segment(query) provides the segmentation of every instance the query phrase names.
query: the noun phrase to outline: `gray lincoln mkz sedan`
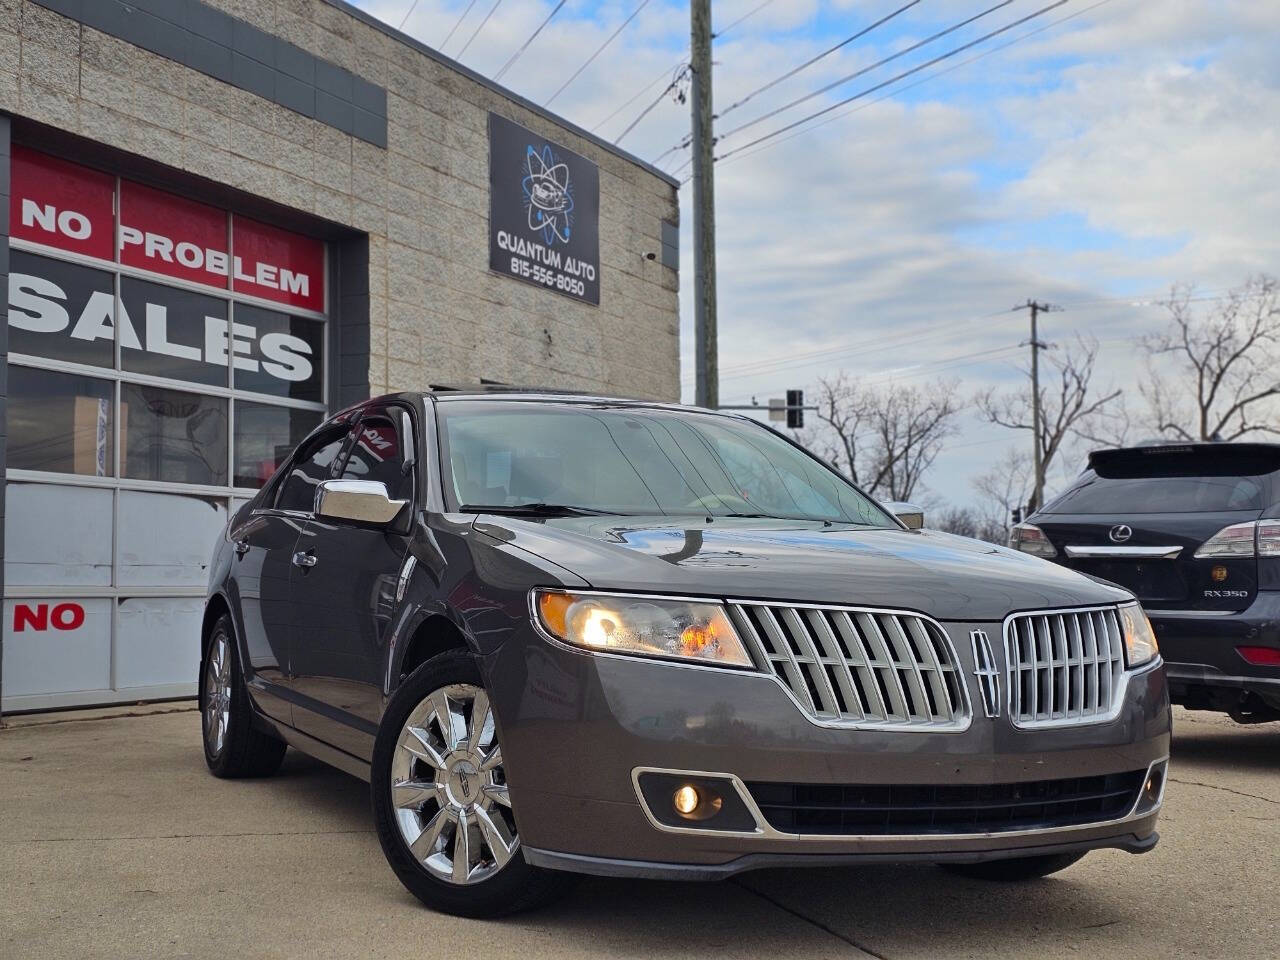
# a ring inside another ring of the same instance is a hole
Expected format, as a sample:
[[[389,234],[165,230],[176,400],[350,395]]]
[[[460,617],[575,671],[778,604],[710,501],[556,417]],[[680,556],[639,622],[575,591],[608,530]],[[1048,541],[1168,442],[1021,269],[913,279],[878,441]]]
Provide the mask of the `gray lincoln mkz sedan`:
[[[287,744],[370,781],[375,822],[387,858],[404,885],[426,904],[452,913],[495,916],[550,898],[573,873],[710,880],[757,867],[921,860],[987,879],[1032,879],[1064,868],[1095,847],[1141,852],[1154,846],[1170,745],[1170,707],[1156,642],[1144,612],[1128,592],[1014,550],[905,526],[846,480],[784,437],[750,419],[671,405],[544,393],[444,390],[379,398],[337,414],[309,436],[230,522],[215,552],[203,635],[200,694],[207,765],[219,777],[266,775],[278,768]]]

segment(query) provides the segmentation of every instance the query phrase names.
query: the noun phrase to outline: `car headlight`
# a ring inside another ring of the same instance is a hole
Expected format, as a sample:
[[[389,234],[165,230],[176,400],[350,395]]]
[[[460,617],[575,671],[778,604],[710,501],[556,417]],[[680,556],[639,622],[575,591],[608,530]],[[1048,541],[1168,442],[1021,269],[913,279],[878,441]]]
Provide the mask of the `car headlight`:
[[[1153,629],[1148,618],[1138,602],[1120,605],[1119,610],[1124,637],[1127,666],[1133,668],[1148,662],[1158,655],[1158,643]]]
[[[538,590],[533,595],[535,613],[542,628],[553,637],[575,646],[594,651],[679,659],[720,666],[749,667],[755,665],[720,603],[690,600],[654,599],[638,596],[590,595]]]

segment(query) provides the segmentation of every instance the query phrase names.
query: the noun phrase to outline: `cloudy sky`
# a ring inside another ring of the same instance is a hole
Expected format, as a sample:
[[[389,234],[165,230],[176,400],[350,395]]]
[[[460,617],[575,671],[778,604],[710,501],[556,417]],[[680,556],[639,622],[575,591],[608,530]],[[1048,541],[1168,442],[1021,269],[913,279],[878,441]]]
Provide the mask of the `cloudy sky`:
[[[1042,9],[1054,0],[921,0],[895,18],[718,120],[717,201],[722,403],[761,401],[843,369],[873,382],[929,383],[955,377],[966,395],[984,386],[1018,383],[1025,360],[1026,316],[1009,308],[1031,296],[1066,306],[1046,319],[1041,337],[1061,342],[1083,331],[1102,341],[1103,379],[1136,392],[1135,336],[1161,328],[1164,313],[1151,302],[1176,282],[1195,282],[1206,296],[1219,295],[1254,272],[1280,272],[1280,4],[1258,0],[1072,0],[969,50],[753,148],[750,141]],[[642,2],[569,0],[501,81],[511,89],[612,140],[661,93],[688,50],[688,6],[651,0],[598,58],[556,97],[556,91]],[[719,110],[909,2],[904,0],[773,0],[713,0],[716,105]],[[498,0],[485,0],[419,0],[403,30],[488,76],[498,71],[555,6],[554,0]],[[961,504],[974,499],[969,481],[1026,439],[968,417],[927,480],[932,497]],[[666,152],[689,132],[689,109],[666,98],[620,144],[683,178],[689,151]],[[684,399],[692,400],[691,189],[682,189]],[[735,134],[733,129],[998,4],[998,8],[959,30]],[[363,7],[398,27],[412,0],[357,0]]]

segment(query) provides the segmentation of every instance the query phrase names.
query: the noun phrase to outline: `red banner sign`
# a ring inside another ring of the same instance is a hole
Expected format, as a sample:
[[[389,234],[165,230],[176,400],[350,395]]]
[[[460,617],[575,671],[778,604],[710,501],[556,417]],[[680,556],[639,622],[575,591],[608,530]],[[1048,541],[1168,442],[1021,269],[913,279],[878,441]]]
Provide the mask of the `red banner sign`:
[[[235,291],[319,312],[324,309],[324,247],[321,242],[293,234],[267,224],[237,216],[233,221],[232,245],[235,252],[233,287]]]
[[[325,304],[325,261],[323,241],[237,216],[231,231],[226,211],[123,179],[120,186],[118,263],[226,291],[229,283],[234,291],[291,307],[321,312]],[[12,152],[10,215],[12,237],[107,261],[116,261],[112,238],[115,233],[115,177],[15,145]]]
[[[226,289],[230,270],[228,254],[228,219],[225,212],[198,202],[128,181],[122,181],[120,191],[120,262],[125,265],[147,270],[188,281]]]
[[[113,202],[115,177],[14,145],[11,160],[10,228],[12,237],[43,244],[71,252],[106,260],[113,259],[114,206]]]

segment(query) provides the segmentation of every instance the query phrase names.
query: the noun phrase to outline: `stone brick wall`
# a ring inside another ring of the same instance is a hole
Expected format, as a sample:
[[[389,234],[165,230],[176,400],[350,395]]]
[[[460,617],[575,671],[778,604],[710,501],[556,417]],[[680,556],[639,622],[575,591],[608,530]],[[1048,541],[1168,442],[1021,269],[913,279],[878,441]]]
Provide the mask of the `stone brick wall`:
[[[29,0],[0,0],[0,109],[188,172],[368,234],[369,387],[372,393],[486,379],[679,400],[677,273],[645,252],[663,253],[663,221],[678,221],[677,191],[671,183],[497,92],[328,0],[205,0],[216,7],[387,88],[387,149],[380,147],[51,11]],[[492,109],[597,162],[600,170],[601,306],[589,306],[488,271],[488,113]]]

